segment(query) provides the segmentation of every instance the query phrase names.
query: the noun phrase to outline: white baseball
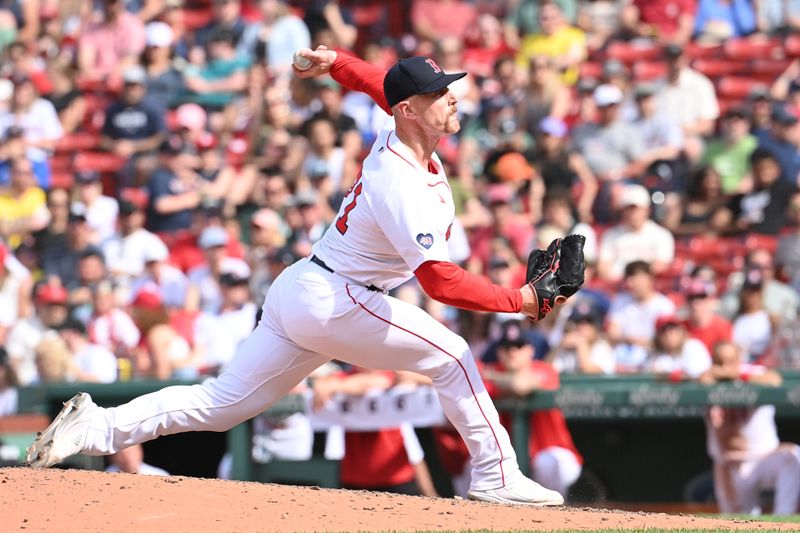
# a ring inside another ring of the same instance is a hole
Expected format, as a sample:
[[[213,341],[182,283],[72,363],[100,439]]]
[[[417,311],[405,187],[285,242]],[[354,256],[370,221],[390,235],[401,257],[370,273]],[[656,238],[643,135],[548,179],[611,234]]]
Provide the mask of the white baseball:
[[[301,71],[307,70],[311,68],[313,64],[311,60],[303,56],[299,55],[299,51],[296,51],[293,57],[293,63],[296,68]]]

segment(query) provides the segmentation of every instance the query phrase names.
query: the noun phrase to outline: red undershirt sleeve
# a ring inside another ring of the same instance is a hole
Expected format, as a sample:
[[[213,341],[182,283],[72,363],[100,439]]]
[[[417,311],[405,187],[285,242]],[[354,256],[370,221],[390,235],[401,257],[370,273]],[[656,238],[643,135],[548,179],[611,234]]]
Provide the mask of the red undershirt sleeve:
[[[333,79],[348,89],[364,93],[371,97],[386,113],[391,115],[391,110],[386,99],[383,88],[383,82],[386,74],[384,70],[338,49],[336,61],[331,65],[330,74]]]
[[[516,313],[521,311],[523,302],[521,291],[515,288],[506,288],[496,285],[481,277],[468,272],[455,264],[444,261],[426,261],[416,269],[415,274],[422,288],[428,296],[442,303],[463,309],[477,311]]]

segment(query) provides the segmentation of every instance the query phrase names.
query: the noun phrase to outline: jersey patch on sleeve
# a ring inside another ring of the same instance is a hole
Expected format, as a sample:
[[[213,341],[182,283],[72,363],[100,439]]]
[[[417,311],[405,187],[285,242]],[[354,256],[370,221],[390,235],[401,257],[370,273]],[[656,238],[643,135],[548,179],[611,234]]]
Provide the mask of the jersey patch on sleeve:
[[[425,249],[430,249],[434,242],[434,238],[432,234],[428,233],[424,234],[420,233],[416,237],[417,242]]]

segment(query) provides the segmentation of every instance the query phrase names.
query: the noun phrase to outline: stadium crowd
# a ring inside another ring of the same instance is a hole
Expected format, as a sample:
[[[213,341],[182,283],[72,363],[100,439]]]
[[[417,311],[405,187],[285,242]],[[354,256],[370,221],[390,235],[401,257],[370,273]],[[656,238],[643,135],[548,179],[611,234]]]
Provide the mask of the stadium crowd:
[[[1,0],[0,13],[0,415],[13,411],[12,386],[65,381],[194,378],[219,373],[254,326],[269,283],[288,265],[305,256],[333,220],[385,115],[365,94],[347,92],[330,78],[300,80],[293,76],[290,62],[295,49],[320,45],[354,53],[383,68],[410,54],[433,57],[444,70],[470,73],[450,87],[459,100],[462,130],[438,146],[456,200],[457,218],[449,245],[453,261],[502,285],[521,286],[528,252],[570,232],[586,235],[587,283],[578,295],[534,327],[520,321],[521,335],[508,338],[511,317],[460,311],[429,300],[413,280],[395,291],[397,297],[417,303],[468,340],[497,383],[517,352],[552,365],[558,373],[659,373],[677,380],[713,376],[712,356],[720,346],[746,362],[776,368],[800,368],[797,308],[800,292],[800,2],[779,0],[339,0]],[[404,378],[390,377],[332,381],[328,371],[314,382],[320,397]],[[529,392],[535,385],[514,382],[511,392]]]

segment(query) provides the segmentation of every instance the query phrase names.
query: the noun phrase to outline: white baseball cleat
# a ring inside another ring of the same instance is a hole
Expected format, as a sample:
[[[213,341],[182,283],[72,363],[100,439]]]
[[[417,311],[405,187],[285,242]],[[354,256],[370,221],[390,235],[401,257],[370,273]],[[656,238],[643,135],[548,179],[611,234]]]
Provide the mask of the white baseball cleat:
[[[79,393],[65,403],[63,408],[54,420],[44,431],[40,433],[27,451],[25,463],[34,468],[46,468],[54,465],[73,455],[82,451],[86,442],[90,422],[94,413],[99,409],[88,393]]]
[[[546,488],[524,476],[503,487],[493,489],[479,490],[470,489],[467,494],[469,499],[487,502],[521,505],[542,506],[552,506],[563,505],[564,500],[560,493]]]

